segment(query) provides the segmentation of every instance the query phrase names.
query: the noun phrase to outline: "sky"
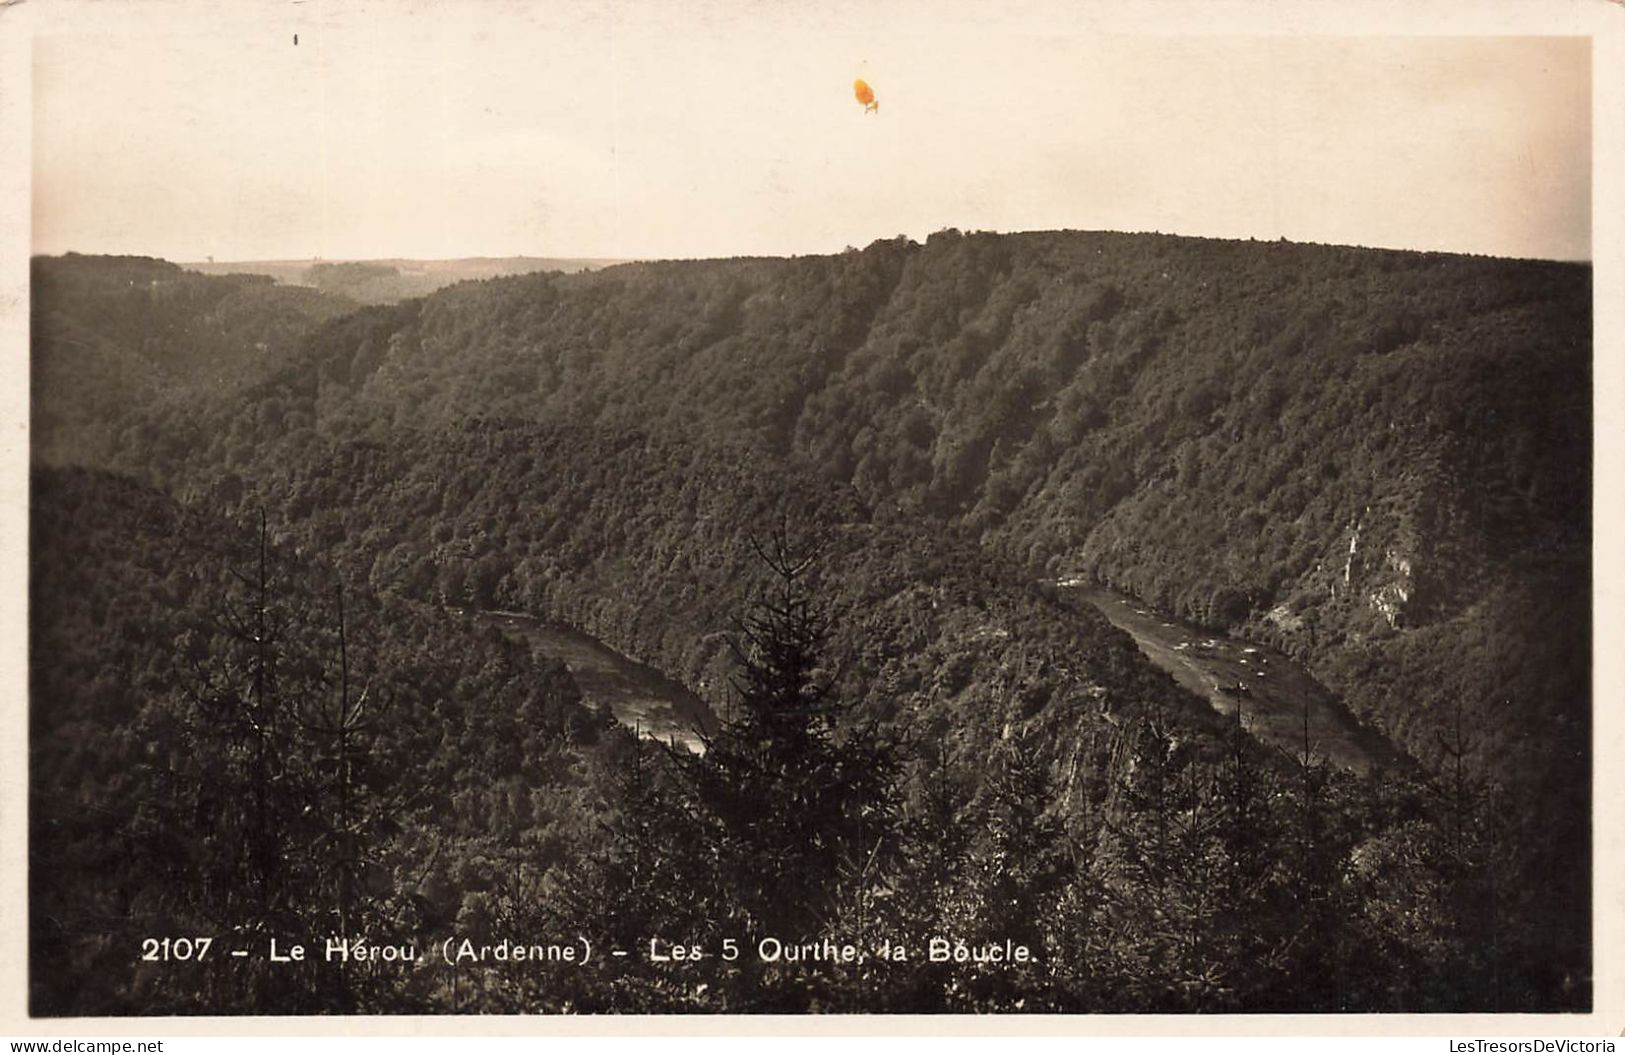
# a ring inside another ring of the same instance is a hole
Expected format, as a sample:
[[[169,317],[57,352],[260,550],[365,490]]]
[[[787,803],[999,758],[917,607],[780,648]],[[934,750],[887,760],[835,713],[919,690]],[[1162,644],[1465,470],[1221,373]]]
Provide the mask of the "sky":
[[[651,258],[827,253],[901,234],[921,240],[936,230],[1114,229],[1573,259],[1591,258],[1591,51],[1580,37],[1174,36],[1111,32],[1058,4],[1043,17],[1005,17],[992,8],[828,3],[813,11],[747,0],[682,4],[354,3],[311,1],[229,7],[155,3],[113,30],[97,19],[33,40],[33,251],[142,253],[181,261],[496,256]],[[880,110],[868,114],[853,96],[856,77],[872,85]]]

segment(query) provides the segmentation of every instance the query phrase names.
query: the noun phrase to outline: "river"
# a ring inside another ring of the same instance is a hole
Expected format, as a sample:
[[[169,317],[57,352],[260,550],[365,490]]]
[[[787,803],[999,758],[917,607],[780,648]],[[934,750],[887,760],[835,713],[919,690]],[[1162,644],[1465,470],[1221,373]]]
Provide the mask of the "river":
[[[715,721],[705,703],[680,683],[613,650],[591,636],[564,625],[513,612],[483,611],[473,614],[482,621],[531,646],[534,651],[565,664],[580,688],[585,705],[610,712],[617,721],[649,738],[681,744],[696,752],[704,750],[699,730],[714,731]]]
[[[1232,717],[1240,706],[1244,728],[1258,739],[1297,757],[1303,749],[1305,707],[1311,751],[1342,767],[1362,773],[1404,764],[1404,759],[1382,735],[1361,725],[1341,701],[1296,661],[1276,651],[1179,622],[1154,611],[1130,597],[1096,585],[1062,585],[1061,593],[1091,603],[1114,625],[1130,634],[1151,662],[1171,674],[1181,686],[1209,701],[1218,712]]]
[[[1403,764],[1403,758],[1381,734],[1360,725],[1347,708],[1300,664],[1282,653],[1170,619],[1128,596],[1097,585],[1065,585],[1060,593],[1097,607],[1113,625],[1129,633],[1152,662],[1227,717],[1241,707],[1243,728],[1260,740],[1296,757],[1302,750],[1306,706],[1312,752],[1342,767],[1362,773]],[[704,750],[699,730],[714,731],[715,720],[706,704],[682,684],[615,651],[580,630],[520,613],[484,611],[475,616],[566,666],[580,687],[585,702],[645,736]]]

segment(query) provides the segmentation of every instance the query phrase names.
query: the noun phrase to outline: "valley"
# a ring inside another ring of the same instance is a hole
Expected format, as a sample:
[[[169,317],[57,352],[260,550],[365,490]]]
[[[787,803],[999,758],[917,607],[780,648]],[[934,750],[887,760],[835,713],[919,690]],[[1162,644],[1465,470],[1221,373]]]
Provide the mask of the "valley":
[[[1590,859],[1590,268],[1549,262],[1105,232],[942,232],[828,256],[652,262],[459,281],[420,296],[381,269],[329,270],[330,290],[131,257],[40,257],[33,262],[30,873],[35,1008],[51,1014],[256,1010],[485,1011],[1441,1011],[1581,1008],[1590,1000],[1590,870],[1545,868],[1552,855]],[[554,984],[477,970],[455,982],[233,973],[155,981],[120,971],[107,919],[258,931],[366,926],[380,941],[441,928],[579,933],[636,944],[643,933],[1000,934],[1048,950],[1042,972],[710,975],[700,987],[650,969]],[[688,742],[709,708],[707,752],[663,752],[649,738]]]

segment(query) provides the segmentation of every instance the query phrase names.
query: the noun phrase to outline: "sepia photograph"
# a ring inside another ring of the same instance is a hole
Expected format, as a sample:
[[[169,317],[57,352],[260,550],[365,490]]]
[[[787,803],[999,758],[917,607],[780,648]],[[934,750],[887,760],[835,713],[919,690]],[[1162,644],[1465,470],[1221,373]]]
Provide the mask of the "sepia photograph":
[[[1598,1003],[1594,652],[1594,296],[1593,280],[1594,38],[1575,30],[1342,32],[1149,23],[1149,5],[467,3],[264,2],[61,5],[26,44],[29,234],[7,241],[26,277],[26,666],[7,736],[24,738],[26,1012],[34,1020],[289,1016],[1590,1015]]]

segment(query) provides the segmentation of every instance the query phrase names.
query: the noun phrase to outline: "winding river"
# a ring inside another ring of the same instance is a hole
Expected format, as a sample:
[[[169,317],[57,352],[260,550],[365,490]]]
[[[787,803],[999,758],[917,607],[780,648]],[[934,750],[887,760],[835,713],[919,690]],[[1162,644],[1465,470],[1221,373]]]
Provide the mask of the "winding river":
[[[1306,715],[1311,752],[1342,767],[1362,773],[1403,764],[1403,757],[1378,733],[1361,725],[1339,700],[1298,663],[1280,652],[1197,628],[1157,613],[1130,597],[1097,585],[1060,587],[1062,595],[1094,606],[1114,625],[1130,634],[1153,663],[1228,717],[1241,707],[1243,727],[1257,738],[1294,756],[1302,751]],[[466,613],[529,645],[537,652],[562,662],[577,682],[588,705],[606,711],[642,735],[703,750],[700,730],[714,730],[715,720],[705,703],[680,683],[617,652],[587,634],[567,626],[520,613],[487,611]]]
[[[1311,753],[1360,773],[1404,764],[1403,758],[1382,735],[1360,724],[1348,709],[1298,662],[1279,652],[1182,623],[1154,611],[1129,596],[1095,585],[1061,587],[1062,593],[1093,605],[1114,625],[1130,634],[1146,656],[1188,690],[1208,700],[1217,711],[1230,717],[1241,707],[1243,727],[1257,738],[1295,757],[1303,750],[1306,715]]]
[[[611,713],[617,721],[649,738],[681,744],[696,752],[704,749],[699,730],[713,730],[715,721],[705,703],[680,683],[613,650],[591,636],[564,625],[513,612],[485,611],[468,614],[531,646],[534,651],[565,664],[581,690],[585,705]]]

